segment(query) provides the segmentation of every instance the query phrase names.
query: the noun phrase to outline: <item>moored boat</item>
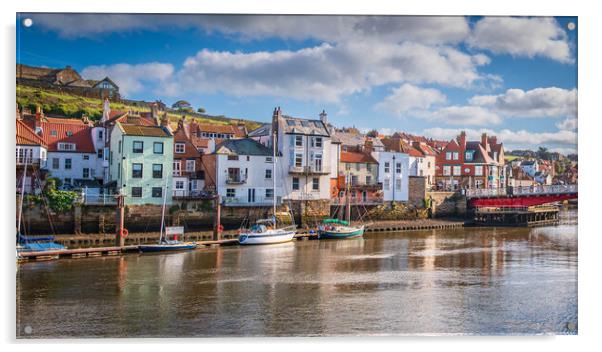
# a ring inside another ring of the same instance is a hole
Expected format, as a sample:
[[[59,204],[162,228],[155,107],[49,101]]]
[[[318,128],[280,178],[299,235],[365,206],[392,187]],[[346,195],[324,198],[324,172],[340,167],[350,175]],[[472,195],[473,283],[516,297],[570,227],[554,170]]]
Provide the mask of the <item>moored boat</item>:
[[[318,239],[340,239],[360,237],[364,235],[364,225],[358,226],[350,226],[348,222],[343,220],[335,219],[325,219],[323,224],[319,226],[318,231]]]

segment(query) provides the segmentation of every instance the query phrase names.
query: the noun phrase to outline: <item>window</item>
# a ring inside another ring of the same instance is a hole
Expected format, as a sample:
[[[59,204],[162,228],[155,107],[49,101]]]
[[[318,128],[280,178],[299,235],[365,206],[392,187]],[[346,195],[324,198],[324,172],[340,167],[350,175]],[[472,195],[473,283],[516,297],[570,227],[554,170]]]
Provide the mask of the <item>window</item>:
[[[368,163],[367,162],[366,167],[367,172],[372,172],[372,164]]]
[[[444,176],[448,176],[451,175],[451,167],[449,165],[445,165],[444,167],[443,165],[443,174]]]
[[[235,161],[239,159],[238,156],[239,155],[228,155],[228,160],[233,160]]]
[[[175,143],[175,153],[176,153],[180,154],[185,153],[185,144],[183,143]]]
[[[396,174],[401,174],[402,170],[401,165],[401,163],[396,163]]]
[[[97,152],[97,157],[100,159],[104,158],[103,157],[103,152],[104,152],[102,148],[100,149],[98,149]]]
[[[89,160],[89,155],[83,155],[83,160]]]
[[[65,178],[64,181],[65,184],[71,184],[71,178]]]
[[[66,136],[70,137],[73,136],[73,132],[71,131],[66,131]]]
[[[459,158],[459,153],[457,152],[453,152],[453,160],[458,160]]]
[[[143,153],[143,141],[134,141],[133,144],[133,153]],[[120,147],[119,149],[121,149]]]
[[[97,138],[98,140],[102,140],[103,138],[103,130],[98,130]]]
[[[121,177],[121,167],[120,163],[118,163],[117,168],[117,178],[120,179]]]
[[[195,170],[195,160],[186,160],[186,171],[190,172],[194,172]]]
[[[230,198],[234,198],[236,194],[236,190],[232,188],[228,188],[226,191],[226,197]]]
[[[367,177],[366,175],[366,181],[365,179],[366,185],[371,185],[372,183],[372,177],[368,175]]]
[[[398,192],[399,191],[401,190],[401,186],[402,180],[399,178],[395,180],[395,188]]]
[[[430,170],[431,166],[431,162],[429,161],[427,164],[427,168],[429,168]]]
[[[322,138],[320,137],[314,137],[312,141],[313,141],[313,147],[317,147],[321,148],[322,146]]]
[[[265,162],[268,163],[273,163],[273,157],[266,157]]]
[[[319,191],[320,188],[319,185],[320,187],[319,180],[320,182],[319,178],[313,178],[312,183],[312,190],[317,191]]]
[[[351,170],[351,164],[349,163],[345,163],[345,170],[347,171]]]
[[[132,177],[135,178],[142,178],[143,172],[143,164],[139,163],[133,163],[132,166]]]
[[[466,151],[465,154],[465,160],[468,161],[472,161],[473,159],[474,151]]]
[[[121,153],[122,149],[122,141],[119,141],[118,144],[118,153]]]
[[[389,190],[390,188],[390,179],[386,178],[385,180],[384,178],[384,188],[385,190]]]
[[[86,179],[90,177],[90,169],[88,168],[83,168],[82,171],[82,178]]]
[[[390,164],[389,162],[385,162],[384,165],[384,173],[389,173],[390,171]]]
[[[163,142],[154,142],[153,145],[153,153],[156,154],[163,154],[163,149],[164,145]]]
[[[322,154],[316,154],[314,157],[314,167],[315,171],[320,172],[322,171]]]
[[[299,190],[300,188],[299,182],[299,178],[295,177],[293,177],[292,180],[292,190]]]
[[[50,134],[52,134],[50,135],[56,137],[58,134],[56,130],[52,130]]]
[[[180,176],[181,166],[180,160],[177,160],[173,162],[173,175],[176,176]]]
[[[265,191],[265,195],[266,199],[273,199],[274,195],[274,190],[271,188],[267,188]]]
[[[205,178],[205,172],[204,170],[200,170],[199,173],[198,177],[199,177],[200,180],[204,180]]]
[[[65,163],[64,168],[67,169],[71,169],[72,167],[72,160],[71,158],[67,158],[66,160],[65,158]]]
[[[178,190],[183,190],[184,188],[184,181],[176,181],[175,184],[175,189]]]
[[[453,175],[460,175],[461,173],[461,167],[459,166],[453,166]]]
[[[265,178],[268,179],[272,179],[272,170],[270,169],[266,169],[265,172]]]
[[[52,158],[52,169],[59,169],[59,163],[60,159],[58,158]]]
[[[448,160],[452,160],[452,153],[450,152],[446,152],[445,156],[446,155],[445,159]]]
[[[137,198],[142,197],[142,187],[132,187],[131,190],[131,196]]]
[[[475,166],[475,175],[478,176],[482,176],[483,174],[483,166]]]
[[[152,197],[153,197],[157,198],[162,197],[162,187],[153,187],[152,190]]]
[[[358,184],[358,176],[356,175],[352,175],[351,178],[351,184],[355,186],[356,185]]]
[[[153,178],[162,178],[163,165],[161,164],[154,164],[152,165],[153,173]]]
[[[72,143],[58,143],[58,150],[63,151],[74,151],[76,148],[76,144]]]
[[[298,135],[296,136],[295,137],[295,146],[302,147],[303,145],[303,136],[299,135]]]
[[[301,153],[296,153],[295,156],[295,167],[302,167],[303,154]]]

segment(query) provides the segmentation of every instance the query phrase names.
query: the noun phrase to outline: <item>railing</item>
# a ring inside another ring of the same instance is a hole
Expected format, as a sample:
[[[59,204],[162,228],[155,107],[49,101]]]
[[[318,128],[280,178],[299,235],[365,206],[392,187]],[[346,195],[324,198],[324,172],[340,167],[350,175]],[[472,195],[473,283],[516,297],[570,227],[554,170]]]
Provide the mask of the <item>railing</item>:
[[[242,184],[246,183],[246,177],[242,176],[237,176],[239,177],[228,177],[225,182],[227,183],[225,184]]]
[[[179,198],[200,199],[206,199],[213,198],[214,194],[211,192],[204,191],[200,190],[191,190],[193,191],[185,190],[173,190],[172,196],[175,198]]]
[[[529,206],[507,207],[509,206],[503,207],[477,207],[476,211],[480,213],[505,213],[528,212],[537,212],[554,211],[558,210],[558,207],[551,205],[539,205],[537,206]]]
[[[173,172],[173,176],[180,177],[199,178],[200,178],[202,172],[200,171],[194,171],[178,170],[174,170]]]
[[[330,168],[326,165],[316,166],[318,165],[309,165],[298,167],[300,166],[291,165],[289,168],[289,173],[298,173],[313,174],[311,173],[318,174],[325,174],[330,173]]]
[[[578,185],[574,184],[572,185],[539,185],[516,187],[512,187],[492,189],[485,188],[481,189],[468,189],[464,190],[466,195],[468,198],[489,197],[512,195],[525,195],[548,194],[556,194],[577,193]]]
[[[24,155],[20,155],[16,157],[16,165],[19,166],[25,166],[23,165],[32,166],[43,167],[46,165],[47,159],[38,158],[26,157]]]
[[[117,200],[116,195],[100,194],[89,195],[84,193],[83,196],[83,203],[86,205],[115,205],[117,204]]]
[[[273,204],[273,197],[256,197],[250,201],[248,197],[223,197],[223,201],[225,205],[236,206],[267,206]],[[282,201],[281,197],[276,197],[276,204],[281,204]]]
[[[350,197],[351,204],[356,205],[356,204],[371,205],[383,204],[384,200],[382,197],[369,197],[365,198],[361,197]],[[331,200],[331,204],[336,205],[342,205],[346,204],[346,198],[344,197],[338,197],[336,198],[332,198]]]

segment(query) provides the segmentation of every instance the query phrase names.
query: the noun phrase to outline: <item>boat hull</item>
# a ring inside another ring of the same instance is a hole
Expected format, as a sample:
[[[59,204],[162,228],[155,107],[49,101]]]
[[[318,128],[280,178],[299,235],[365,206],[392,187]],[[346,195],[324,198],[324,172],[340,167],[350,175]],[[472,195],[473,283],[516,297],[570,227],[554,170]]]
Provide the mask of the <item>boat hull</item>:
[[[319,239],[341,239],[354,238],[363,236],[364,232],[364,227],[354,230],[346,231],[335,231],[319,230],[318,235]]]
[[[193,243],[184,243],[180,244],[161,244],[139,245],[139,251],[145,253],[157,252],[174,251],[189,250],[196,249],[197,245]]]
[[[240,245],[252,245],[269,244],[273,244],[287,242],[292,241],[295,235],[295,231],[269,232],[265,233],[244,233],[240,235],[238,240]]]

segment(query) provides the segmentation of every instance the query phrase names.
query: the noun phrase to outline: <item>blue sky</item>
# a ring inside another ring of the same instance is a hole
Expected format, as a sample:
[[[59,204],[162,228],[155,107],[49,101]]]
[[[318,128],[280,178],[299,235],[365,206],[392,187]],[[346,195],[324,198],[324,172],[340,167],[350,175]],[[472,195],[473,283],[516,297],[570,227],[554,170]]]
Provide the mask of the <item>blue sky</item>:
[[[320,111],[327,110],[330,121],[339,126],[354,126],[364,130],[375,128],[384,133],[403,131],[444,139],[451,138],[462,129],[475,138],[483,132],[497,134],[508,149],[545,147],[567,153],[577,151],[577,17],[542,18],[479,17],[269,16],[71,14],[18,14],[17,19],[17,63],[54,67],[72,66],[86,78],[110,77],[119,84],[123,95],[129,98],[149,100],[160,99],[169,104],[179,99],[185,99],[211,114],[269,121],[274,106],[281,106],[285,114],[316,119]],[[22,23],[26,17],[34,21],[29,28]]]

